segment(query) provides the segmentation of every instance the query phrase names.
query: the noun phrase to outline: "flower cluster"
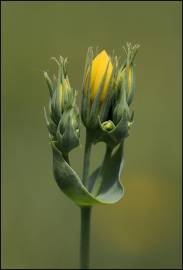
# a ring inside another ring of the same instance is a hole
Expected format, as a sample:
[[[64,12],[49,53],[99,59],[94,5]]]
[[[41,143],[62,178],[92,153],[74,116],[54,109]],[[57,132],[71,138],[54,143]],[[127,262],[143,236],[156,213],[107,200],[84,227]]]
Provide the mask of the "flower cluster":
[[[106,151],[103,162],[99,166],[94,172],[88,175],[89,155],[85,155],[83,180],[80,178],[70,165],[69,158],[69,154],[71,150],[79,145],[80,129],[80,124],[79,111],[76,104],[76,90],[71,87],[68,76],[67,67],[67,59],[60,57],[58,60],[54,58],[58,66],[58,75],[51,80],[46,71],[44,74],[50,93],[49,110],[49,120],[45,112],[46,123],[49,131],[49,136],[53,152],[53,170],[56,181],[63,192],[79,206],[88,206],[97,203],[109,204],[117,202],[123,196],[123,188],[119,180],[122,168],[123,158],[123,147],[125,138],[129,135],[129,130],[133,122],[134,113],[130,111],[130,105],[133,99],[135,91],[135,66],[134,61],[139,45],[132,46],[129,42],[125,49],[125,59],[121,64],[117,56],[109,56],[105,50],[95,54],[92,48],[88,48],[82,86],[82,94],[81,117],[83,123],[86,129],[86,142],[85,154],[90,152],[91,146],[99,142],[104,142],[106,145]],[[86,164],[87,170],[84,169]]]

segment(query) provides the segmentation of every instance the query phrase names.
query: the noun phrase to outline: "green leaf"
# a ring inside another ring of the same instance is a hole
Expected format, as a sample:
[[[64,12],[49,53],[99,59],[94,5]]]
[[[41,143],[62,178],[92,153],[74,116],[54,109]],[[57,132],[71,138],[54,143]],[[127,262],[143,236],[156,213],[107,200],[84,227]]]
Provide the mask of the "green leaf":
[[[114,148],[107,147],[107,148],[103,163],[100,167],[96,169],[89,179],[89,185],[91,192],[95,197],[101,201],[107,201],[107,203],[114,203],[118,201],[123,195],[123,189],[122,185],[119,181],[123,165],[123,142]]]
[[[97,204],[110,204],[114,203],[118,201],[122,198],[123,193],[123,189],[121,183],[119,182],[119,178],[121,169],[122,153],[122,147],[120,144],[117,148],[113,154],[113,150],[109,153],[102,166],[95,171],[91,176],[89,180],[90,182],[93,181],[93,185],[97,180],[100,174],[101,177],[101,168],[102,170],[102,176],[103,182],[99,194],[96,196],[86,189],[82,182],[80,178],[77,174],[66,161],[61,153],[52,141],[53,159],[53,168],[55,180],[62,191],[79,206],[87,206]]]

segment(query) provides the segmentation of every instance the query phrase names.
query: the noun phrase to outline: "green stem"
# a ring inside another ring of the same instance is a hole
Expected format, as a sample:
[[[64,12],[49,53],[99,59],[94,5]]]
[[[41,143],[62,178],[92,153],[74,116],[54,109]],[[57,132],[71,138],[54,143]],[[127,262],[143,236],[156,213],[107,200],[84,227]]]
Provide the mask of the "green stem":
[[[81,223],[80,242],[80,265],[81,269],[88,269],[89,267],[89,257],[90,237],[90,223],[91,207],[81,207]],[[90,158],[91,152],[92,142],[89,135],[86,130],[86,139],[84,156],[83,167],[83,175],[82,180],[84,185],[88,188],[88,178],[89,170]]]
[[[90,251],[89,253],[90,247],[90,223],[91,211],[91,207],[82,207],[81,210],[81,227],[80,244],[80,268],[83,269],[89,269],[89,257]]]
[[[83,167],[83,174],[82,181],[83,179],[83,183],[88,189],[88,177],[89,171],[90,159],[92,144],[90,137],[86,131],[86,135],[85,150],[84,154]]]

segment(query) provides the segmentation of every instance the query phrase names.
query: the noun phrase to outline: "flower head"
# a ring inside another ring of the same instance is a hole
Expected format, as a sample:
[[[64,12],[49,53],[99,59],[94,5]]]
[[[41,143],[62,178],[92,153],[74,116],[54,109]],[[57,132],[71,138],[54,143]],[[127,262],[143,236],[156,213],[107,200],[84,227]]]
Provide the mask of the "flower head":
[[[72,89],[70,85],[66,67],[67,59],[60,57],[58,61],[55,57],[54,59],[58,65],[58,75],[55,79],[55,85],[52,81],[48,76],[47,72],[44,72],[44,76],[48,85],[50,92],[50,101],[49,105],[50,121],[48,121],[47,117],[45,112],[46,120],[50,135],[51,142],[55,143],[57,148],[64,153],[68,153],[75,147],[79,144],[79,117],[78,110],[75,103],[76,101],[76,90]]]
[[[107,141],[110,143],[118,144],[120,140],[127,136],[130,125],[131,126],[133,119],[133,114],[130,113],[129,106],[133,98],[135,90],[135,84],[134,59],[139,46],[137,45],[133,46],[127,42],[126,58],[121,66],[117,57],[110,57],[105,50],[102,51],[94,57],[93,54],[93,50],[90,48],[88,52],[83,83],[83,95],[81,116],[84,124],[96,141],[102,140]]]

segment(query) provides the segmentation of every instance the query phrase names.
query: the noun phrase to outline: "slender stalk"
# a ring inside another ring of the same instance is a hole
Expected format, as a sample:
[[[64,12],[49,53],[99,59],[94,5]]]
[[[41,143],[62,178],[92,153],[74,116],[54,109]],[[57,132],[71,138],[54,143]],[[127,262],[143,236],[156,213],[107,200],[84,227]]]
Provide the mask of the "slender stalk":
[[[90,243],[90,223],[91,211],[91,207],[82,207],[81,210],[81,223],[80,248],[80,268],[83,269],[89,269],[89,265]]]
[[[81,269],[89,269],[89,264],[90,236],[90,221],[91,211],[91,207],[87,206],[88,207],[81,207],[81,223],[80,242],[80,265]],[[89,136],[87,132],[86,133],[86,137],[85,148],[83,164],[83,175],[82,180],[85,186],[88,187],[88,180],[89,168],[91,151],[92,143]]]
[[[88,176],[89,172],[90,158],[91,153],[92,143],[89,136],[87,132],[86,131],[86,135],[85,150],[84,154],[83,167],[83,175],[82,180],[85,186],[88,188]]]

